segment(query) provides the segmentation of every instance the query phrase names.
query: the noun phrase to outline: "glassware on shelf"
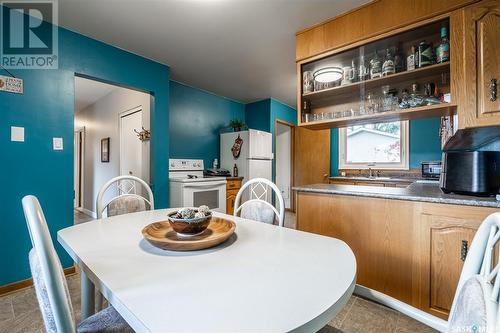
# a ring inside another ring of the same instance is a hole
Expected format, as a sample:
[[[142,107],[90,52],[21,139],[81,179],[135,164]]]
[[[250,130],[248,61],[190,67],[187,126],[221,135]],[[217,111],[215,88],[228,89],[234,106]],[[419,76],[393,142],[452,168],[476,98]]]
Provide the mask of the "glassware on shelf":
[[[382,62],[379,57],[377,51],[375,51],[374,56],[370,61],[370,79],[378,78],[381,77],[382,73]]]
[[[372,92],[368,92],[366,96],[366,100],[365,104],[367,112],[367,114],[371,114],[375,113],[380,112],[379,102],[379,98]]]
[[[369,78],[369,67],[365,59],[363,54],[360,58],[360,60],[357,74],[358,76],[358,81],[363,81]]]
[[[353,83],[355,79],[355,68],[352,66],[345,66],[347,67],[343,67],[343,77],[341,83],[341,85],[344,85]]]
[[[314,81],[313,72],[311,71],[304,71],[303,74],[303,93],[309,93],[314,91]]]
[[[395,66],[394,57],[389,47],[386,51],[386,53],[384,61],[382,67],[382,76],[385,76],[390,75],[395,73]]]
[[[393,106],[393,96],[389,93],[390,89],[390,87],[389,85],[385,85],[381,87],[383,96],[382,101],[382,111],[391,111]]]

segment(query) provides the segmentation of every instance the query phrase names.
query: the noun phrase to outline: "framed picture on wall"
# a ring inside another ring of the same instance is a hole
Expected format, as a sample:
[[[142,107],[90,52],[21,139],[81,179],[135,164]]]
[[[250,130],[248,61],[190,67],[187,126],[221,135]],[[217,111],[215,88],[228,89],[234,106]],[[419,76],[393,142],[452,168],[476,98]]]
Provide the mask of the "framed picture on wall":
[[[110,147],[110,139],[109,137],[107,138],[103,138],[101,141],[101,162],[109,162],[109,158],[110,152],[109,153]]]

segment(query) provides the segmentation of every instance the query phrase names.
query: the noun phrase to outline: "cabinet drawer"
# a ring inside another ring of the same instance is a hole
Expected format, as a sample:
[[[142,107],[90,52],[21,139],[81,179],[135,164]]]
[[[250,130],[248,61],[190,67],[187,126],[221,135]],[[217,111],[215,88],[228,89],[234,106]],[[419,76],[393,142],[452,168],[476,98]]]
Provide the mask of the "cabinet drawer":
[[[228,180],[226,186],[227,189],[237,189],[241,188],[241,180]]]

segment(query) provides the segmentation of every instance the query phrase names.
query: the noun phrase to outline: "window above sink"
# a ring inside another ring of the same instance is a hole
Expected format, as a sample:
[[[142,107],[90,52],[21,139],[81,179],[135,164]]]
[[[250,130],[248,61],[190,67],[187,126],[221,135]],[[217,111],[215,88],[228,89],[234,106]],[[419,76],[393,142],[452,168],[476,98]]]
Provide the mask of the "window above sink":
[[[339,165],[340,169],[378,169],[409,170],[409,140],[408,121],[358,125],[339,129]]]

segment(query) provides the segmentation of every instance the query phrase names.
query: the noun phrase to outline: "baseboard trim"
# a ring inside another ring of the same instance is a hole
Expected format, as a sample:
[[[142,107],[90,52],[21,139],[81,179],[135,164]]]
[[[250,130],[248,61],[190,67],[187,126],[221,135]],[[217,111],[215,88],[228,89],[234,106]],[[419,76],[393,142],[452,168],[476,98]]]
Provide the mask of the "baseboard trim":
[[[97,218],[97,214],[94,212],[87,209],[83,207],[77,207],[79,208],[74,208],[77,210],[83,213],[96,219]]]
[[[382,293],[360,285],[356,285],[354,292],[357,295],[374,301],[398,311],[432,328],[441,332],[445,332],[447,328],[447,321],[432,315],[412,306],[398,300]]]
[[[33,282],[32,278],[28,278],[30,279],[27,279],[11,283],[6,285],[0,286],[0,296],[7,294],[26,288],[33,286]],[[76,272],[76,268],[77,267],[74,266],[64,269],[64,274],[67,275],[65,276],[74,274]]]

